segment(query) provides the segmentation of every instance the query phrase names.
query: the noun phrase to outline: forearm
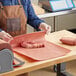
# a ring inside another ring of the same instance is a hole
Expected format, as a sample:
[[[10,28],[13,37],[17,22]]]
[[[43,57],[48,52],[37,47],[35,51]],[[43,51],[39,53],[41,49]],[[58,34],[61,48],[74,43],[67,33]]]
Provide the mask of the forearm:
[[[30,0],[27,2],[29,2],[27,6],[28,6],[27,13],[28,11],[28,19],[27,23],[36,29],[38,29],[40,24],[45,21],[42,21],[44,20],[39,19],[35,13],[31,3]]]
[[[40,24],[44,22],[44,21],[37,19],[33,20],[32,22],[32,20],[27,22],[29,23],[28,24],[35,28],[36,30],[39,29]]]

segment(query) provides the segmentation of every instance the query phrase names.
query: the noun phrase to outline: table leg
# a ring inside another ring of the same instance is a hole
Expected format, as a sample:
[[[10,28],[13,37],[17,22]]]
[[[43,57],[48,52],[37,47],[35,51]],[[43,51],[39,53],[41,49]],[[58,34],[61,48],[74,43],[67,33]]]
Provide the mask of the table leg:
[[[61,65],[60,69],[62,72],[66,70],[66,62],[62,62],[64,63],[61,63]],[[57,65],[54,65],[53,69],[56,73],[57,71]]]
[[[57,64],[57,76],[74,76],[65,71],[62,72],[61,69],[61,64]]]
[[[62,64],[57,64],[57,76],[60,76],[61,74],[61,69],[60,71],[61,65]]]

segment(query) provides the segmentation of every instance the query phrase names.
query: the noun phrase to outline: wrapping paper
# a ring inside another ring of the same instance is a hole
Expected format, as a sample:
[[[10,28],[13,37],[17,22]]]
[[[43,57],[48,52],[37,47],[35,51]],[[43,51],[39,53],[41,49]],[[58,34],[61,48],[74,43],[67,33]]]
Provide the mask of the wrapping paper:
[[[13,39],[10,43],[12,47],[14,52],[21,54],[21,55],[29,57],[31,59],[40,61],[43,60],[51,59],[63,56],[70,52],[71,51],[60,46],[54,44],[45,40],[45,33],[43,30],[42,32],[38,32],[27,34],[22,35],[14,37],[14,41]],[[45,46],[46,47],[38,48],[33,48],[31,49],[27,48],[23,48],[19,46],[22,41],[31,41],[42,42]]]

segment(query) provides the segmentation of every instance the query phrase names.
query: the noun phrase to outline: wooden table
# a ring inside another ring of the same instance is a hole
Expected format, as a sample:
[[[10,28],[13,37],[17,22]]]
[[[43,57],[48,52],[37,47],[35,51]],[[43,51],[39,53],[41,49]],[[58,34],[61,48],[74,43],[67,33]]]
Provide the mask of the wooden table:
[[[20,67],[16,68],[12,71],[6,73],[0,74],[0,76],[13,76],[25,73],[33,71],[39,69],[50,66],[56,64],[58,64],[59,65],[60,63],[70,61],[76,59],[76,46],[70,46],[62,44],[59,40],[61,37],[67,36],[76,37],[76,35],[72,33],[65,30],[63,30],[61,31],[55,32],[47,35],[46,34],[45,39],[56,44],[66,48],[72,50],[71,52],[64,56],[56,58],[43,61],[37,62],[32,62],[26,61],[28,60],[24,57],[18,56],[20,55],[15,54],[16,57],[26,62],[25,63],[25,64]],[[60,69],[58,69],[59,71],[57,72],[57,76],[61,76],[58,74],[60,74]],[[60,66],[58,66],[58,67],[59,67]]]

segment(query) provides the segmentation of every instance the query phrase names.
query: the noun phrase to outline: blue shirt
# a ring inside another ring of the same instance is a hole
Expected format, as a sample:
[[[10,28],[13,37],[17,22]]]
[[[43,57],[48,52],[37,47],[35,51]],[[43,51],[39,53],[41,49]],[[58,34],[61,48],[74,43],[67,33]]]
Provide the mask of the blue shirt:
[[[39,19],[36,15],[31,4],[31,1],[29,0],[21,0],[21,4],[23,5],[24,10],[27,17],[27,24],[28,24],[35,28],[36,29],[38,29],[41,22],[43,22],[43,20]],[[3,6],[5,6],[18,5],[19,4],[18,0],[0,0],[1,3],[2,1]]]

